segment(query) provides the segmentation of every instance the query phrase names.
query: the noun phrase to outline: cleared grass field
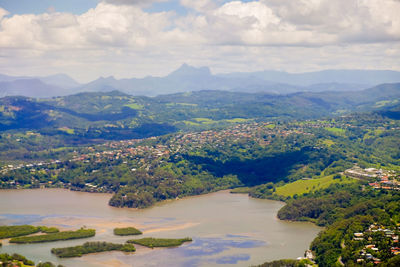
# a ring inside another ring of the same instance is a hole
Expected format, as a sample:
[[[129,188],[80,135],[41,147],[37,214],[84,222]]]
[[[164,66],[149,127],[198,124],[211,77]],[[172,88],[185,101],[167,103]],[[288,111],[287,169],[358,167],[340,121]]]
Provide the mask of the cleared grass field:
[[[207,124],[209,123],[213,123],[218,122],[208,118],[193,118],[193,120],[199,123],[203,123]]]
[[[322,145],[323,144],[327,146],[330,147],[335,144],[335,142],[329,139],[325,139],[322,141]]]
[[[72,134],[71,135],[75,133],[74,129],[71,129],[67,127],[60,127],[62,128],[58,128],[58,130],[64,132],[68,134]]]
[[[345,132],[347,132],[343,129],[335,127],[325,127],[324,129],[336,135],[341,136],[345,136]]]
[[[236,118],[231,119],[225,120],[226,122],[233,123],[242,123],[246,122],[253,121],[252,119]]]
[[[397,99],[393,100],[389,100],[381,101],[376,102],[374,106],[378,108],[383,107],[388,105],[392,105],[397,103],[400,101]]]
[[[191,126],[201,126],[201,123],[198,123],[190,121],[184,120],[186,121],[181,121],[185,124]]]
[[[380,135],[385,131],[381,129],[376,129],[374,130],[368,130],[368,132],[364,135],[363,140],[370,139],[370,138],[374,138]]]
[[[139,109],[143,109],[144,107],[145,106],[141,105],[135,103],[131,103],[129,104],[123,105],[132,109],[139,110]]]
[[[334,175],[331,175],[316,179],[304,180],[299,180],[276,188],[276,194],[284,196],[292,196],[296,194],[299,195],[320,189],[326,188],[332,184],[337,183],[346,183],[348,184],[356,182],[356,180],[344,176],[340,179],[333,179]]]

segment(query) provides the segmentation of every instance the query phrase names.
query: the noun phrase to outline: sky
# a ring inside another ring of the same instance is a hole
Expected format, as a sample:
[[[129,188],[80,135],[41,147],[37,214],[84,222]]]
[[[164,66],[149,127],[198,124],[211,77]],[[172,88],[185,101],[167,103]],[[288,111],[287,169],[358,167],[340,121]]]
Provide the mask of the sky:
[[[400,0],[251,0],[243,1],[215,0],[9,0],[0,0],[0,73],[11,75],[45,76],[64,72],[80,82],[87,82],[100,76],[122,78],[166,75],[185,63],[197,67],[208,66],[213,73],[242,72],[265,70],[279,70],[291,72],[303,72],[327,69],[371,69],[400,70]]]

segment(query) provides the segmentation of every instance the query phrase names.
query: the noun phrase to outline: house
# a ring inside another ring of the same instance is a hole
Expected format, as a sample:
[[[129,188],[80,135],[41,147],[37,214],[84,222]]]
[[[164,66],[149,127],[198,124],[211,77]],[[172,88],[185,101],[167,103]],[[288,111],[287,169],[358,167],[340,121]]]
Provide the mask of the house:
[[[305,253],[305,255],[306,259],[313,260],[314,258],[314,256],[311,250],[307,250]]]

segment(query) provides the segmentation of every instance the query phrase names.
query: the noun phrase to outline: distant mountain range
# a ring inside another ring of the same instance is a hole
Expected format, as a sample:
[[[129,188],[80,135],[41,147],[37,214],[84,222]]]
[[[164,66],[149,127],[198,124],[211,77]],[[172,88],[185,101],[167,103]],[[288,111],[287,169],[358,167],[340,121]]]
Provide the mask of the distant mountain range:
[[[278,94],[286,94],[298,92],[346,91],[359,91],[379,84],[400,82],[400,72],[383,70],[327,70],[315,72],[299,73],[291,73],[276,71],[266,71],[242,73],[212,74],[208,67],[197,68],[185,64],[165,77],[152,77],[124,79],[116,79],[112,76],[104,78],[102,77],[86,84],[80,84],[65,74],[60,74],[44,77],[15,77],[0,74],[0,97],[16,95],[44,98],[69,95],[84,92],[108,92],[116,90],[132,95],[153,96],[183,92],[191,92],[203,90],[217,90],[237,92],[256,93],[260,92]]]
[[[72,94],[77,92],[76,88],[80,87],[80,84],[67,75],[63,74],[59,74],[43,77],[14,76],[9,76],[0,74],[0,97],[20,95],[21,96],[34,97],[45,98],[49,97],[67,95]]]

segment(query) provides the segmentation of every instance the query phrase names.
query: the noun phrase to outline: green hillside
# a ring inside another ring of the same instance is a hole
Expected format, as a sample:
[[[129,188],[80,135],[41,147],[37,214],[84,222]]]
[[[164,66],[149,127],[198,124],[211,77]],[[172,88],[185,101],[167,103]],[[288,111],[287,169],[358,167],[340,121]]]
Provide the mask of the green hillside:
[[[320,177],[322,178],[310,179],[300,180],[290,183],[284,185],[276,188],[276,194],[287,197],[289,196],[292,197],[295,195],[300,195],[321,189],[327,188],[332,184],[338,183],[342,184],[351,183],[355,182],[357,180],[343,176],[335,177],[335,175],[329,175],[331,176]]]
[[[35,129],[46,135],[60,135],[74,136],[85,139],[122,139],[141,138],[160,135],[180,130],[198,130],[225,126],[251,120],[288,120],[313,119],[325,116],[333,116],[354,111],[370,111],[383,109],[393,115],[398,113],[387,109],[398,103],[392,100],[400,97],[400,84],[386,84],[359,92],[344,92],[298,93],[286,95],[274,95],[262,93],[241,93],[221,91],[202,91],[159,96],[151,98],[147,97],[135,97],[116,91],[105,93],[83,93],[62,97],[56,97],[49,99],[37,99],[22,97],[8,97],[0,99],[0,131],[13,130],[28,130]]]

